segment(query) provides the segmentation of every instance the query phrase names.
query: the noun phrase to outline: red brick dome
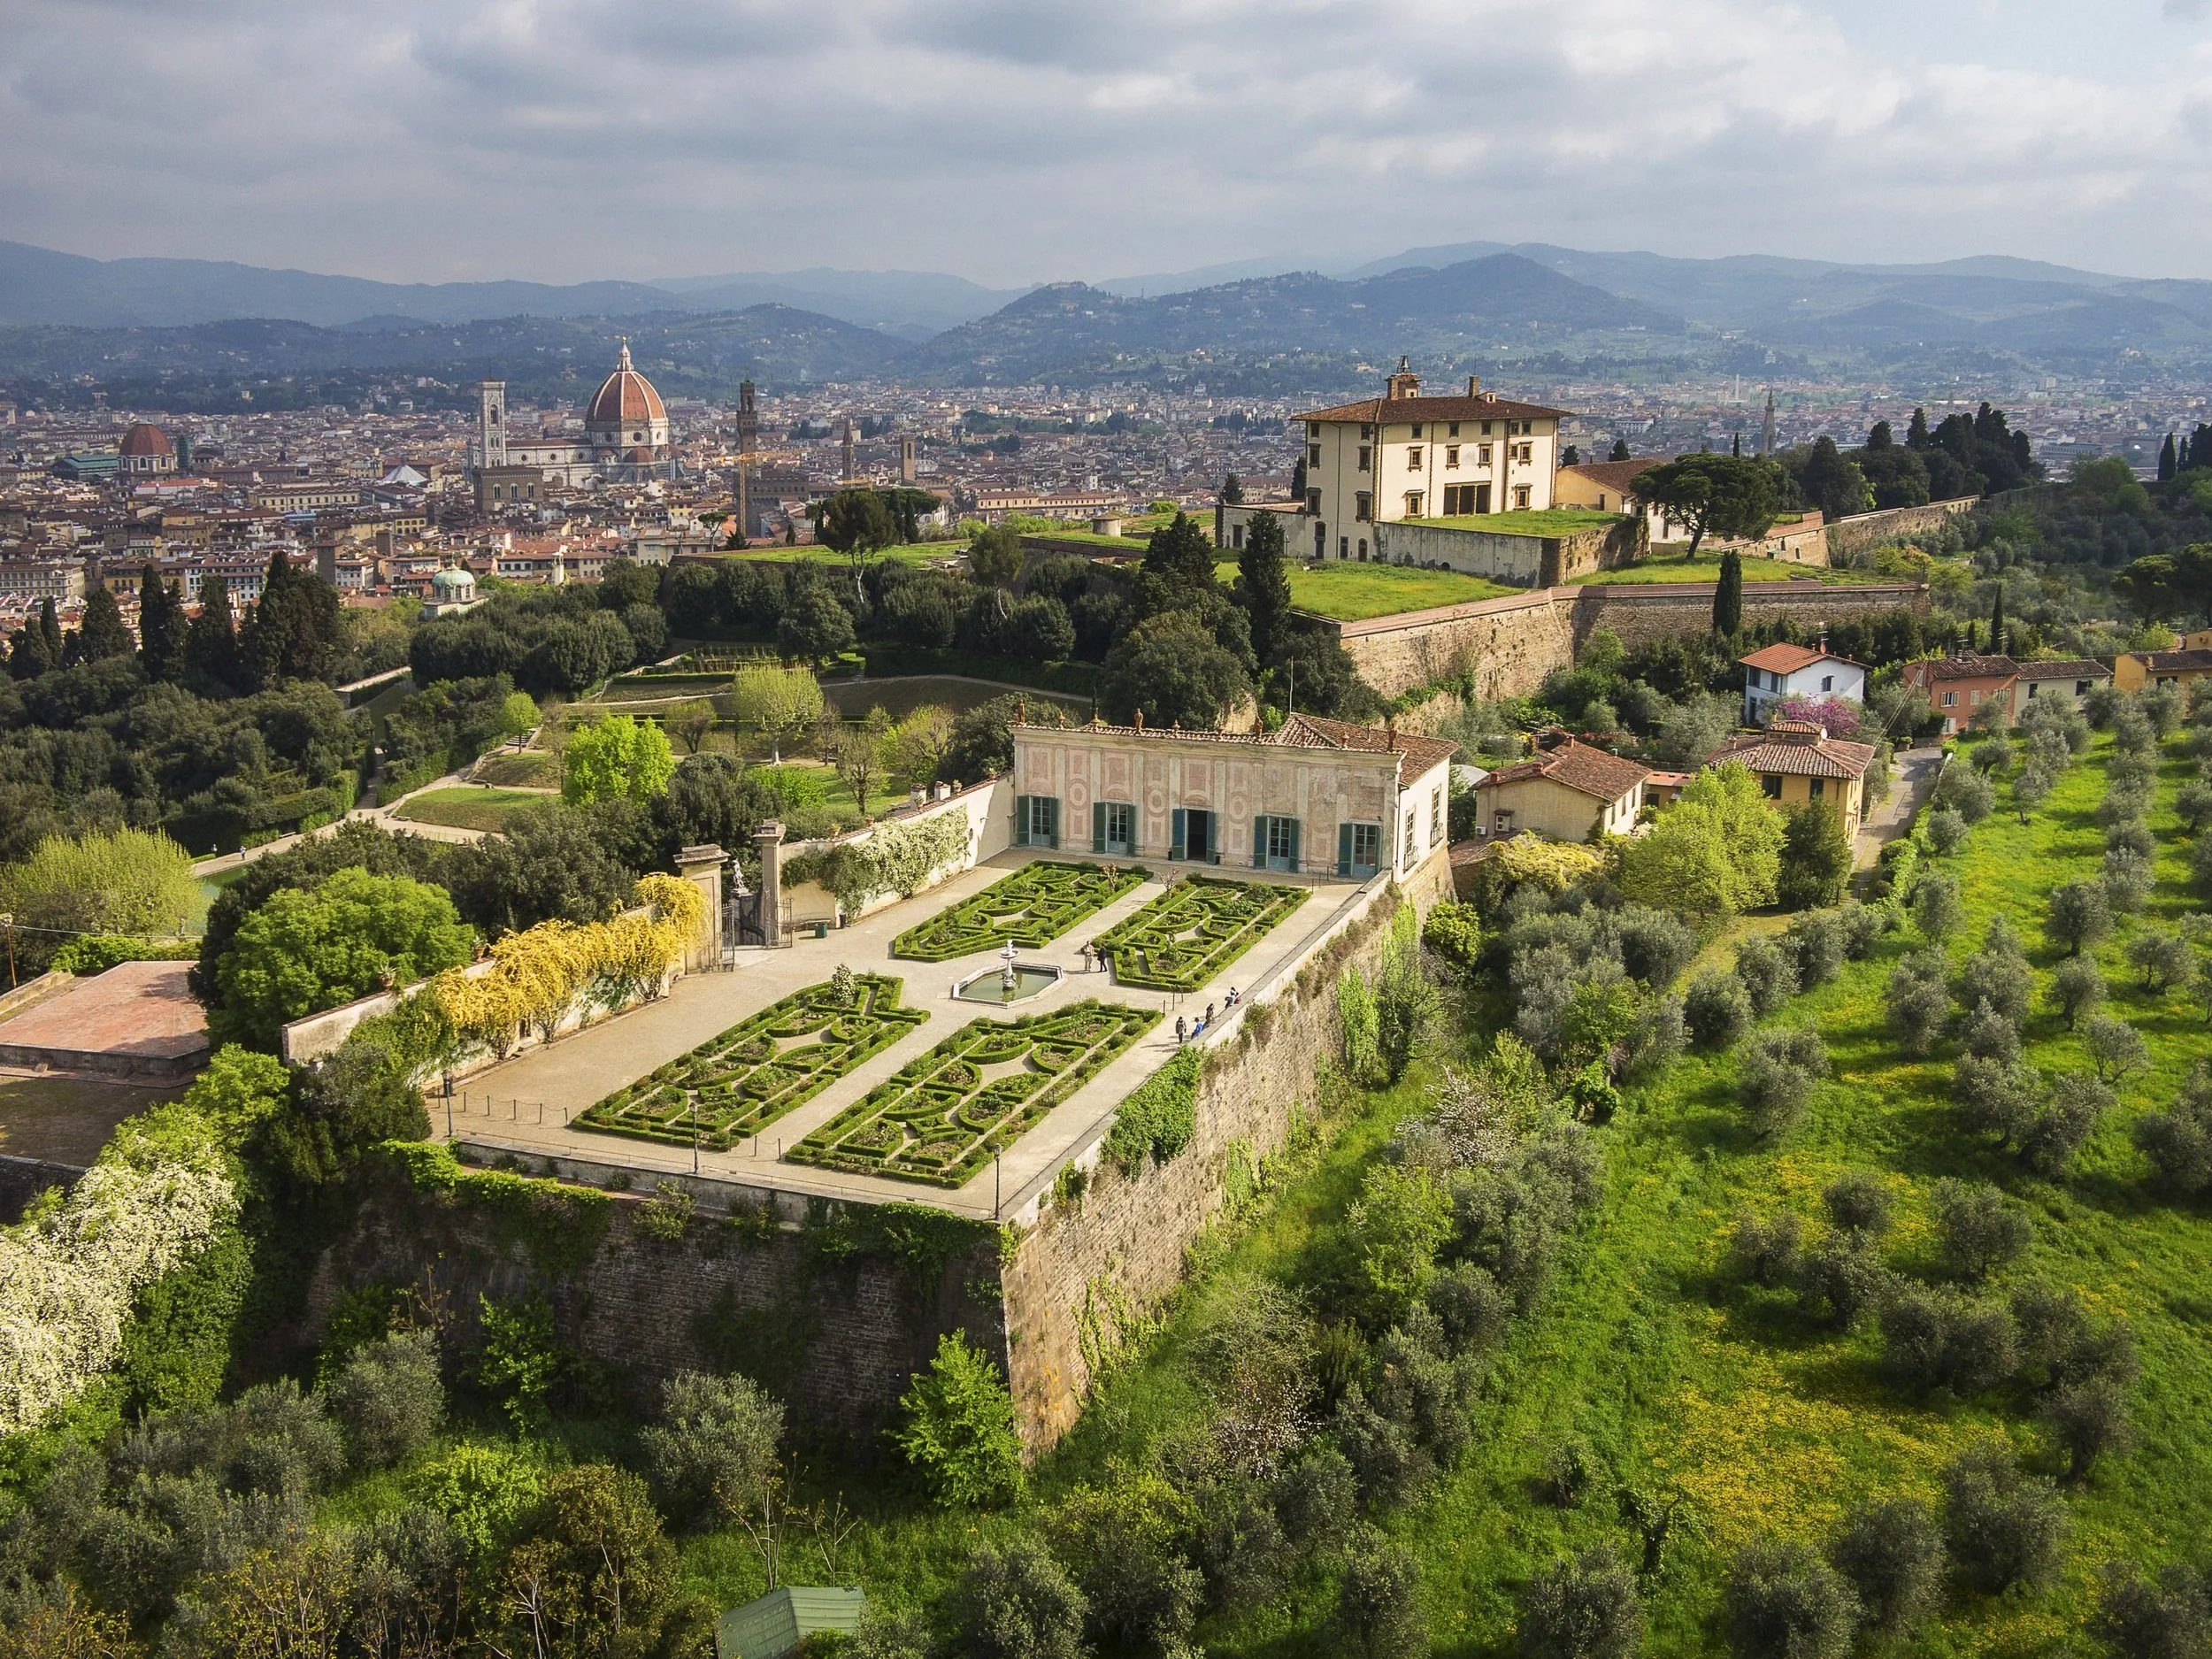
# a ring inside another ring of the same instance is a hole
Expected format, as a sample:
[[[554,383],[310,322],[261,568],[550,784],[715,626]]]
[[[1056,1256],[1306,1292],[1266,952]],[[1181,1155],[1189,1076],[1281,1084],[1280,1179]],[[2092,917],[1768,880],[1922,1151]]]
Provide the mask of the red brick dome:
[[[655,388],[641,375],[633,369],[626,341],[623,344],[616,370],[606,379],[593,399],[587,417],[588,424],[611,426],[666,420],[665,410]]]
[[[166,433],[157,426],[145,423],[136,423],[128,427],[121,441],[119,453],[122,457],[174,457],[174,445]]]

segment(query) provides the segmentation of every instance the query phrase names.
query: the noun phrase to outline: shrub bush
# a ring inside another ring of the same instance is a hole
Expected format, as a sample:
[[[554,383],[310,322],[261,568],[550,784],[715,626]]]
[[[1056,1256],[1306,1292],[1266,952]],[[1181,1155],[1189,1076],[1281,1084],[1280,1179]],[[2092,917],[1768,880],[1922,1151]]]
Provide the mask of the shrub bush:
[[[2115,915],[2134,915],[2142,910],[2154,887],[2154,876],[2149,856],[2124,848],[2108,851],[2101,861],[2101,882],[2108,905]]]
[[[1921,875],[1912,889],[1911,906],[1915,924],[1925,938],[1939,943],[1955,931],[1964,917],[1957,879],[1945,872],[1930,870]]]
[[[1942,1388],[1962,1399],[1972,1399],[2008,1379],[2017,1368],[2017,1335],[2009,1312],[2004,1306],[1979,1302],[1951,1290],[1915,1286],[1897,1289],[1882,1305],[1879,1317],[1885,1369],[1902,1385],[1922,1393]]]
[[[363,1471],[386,1468],[400,1463],[426,1444],[443,1425],[446,1405],[435,1338],[427,1331],[409,1331],[392,1333],[356,1350],[327,1387],[328,1404],[339,1420],[353,1467]]]
[[[1729,1253],[1733,1273],[1747,1281],[1767,1287],[1778,1287],[1795,1282],[1801,1264],[1802,1240],[1801,1223],[1796,1213],[1783,1210],[1766,1220],[1747,1211],[1736,1221]]]
[[[1731,1650],[1741,1659],[1841,1659],[1849,1650],[1860,1612],[1855,1594],[1844,1578],[1804,1543],[1793,1541],[1759,1541],[1740,1550],[1729,1569],[1723,1590],[1722,1617]]]
[[[2149,1065],[2148,1046],[2139,1031],[2116,1016],[2096,1015],[2087,1020],[2082,1038],[2101,1079],[2110,1084]]]
[[[1837,913],[1839,919],[1846,958],[1854,961],[1868,959],[1893,923],[1893,912],[1889,906],[1850,902],[1840,907]]]
[[[1947,1179],[1938,1182],[1932,1197],[1939,1258],[1946,1271],[1963,1280],[1978,1281],[2024,1256],[2033,1236],[2029,1220],[1993,1187]]]
[[[1800,990],[1797,968],[1792,954],[1772,941],[1754,936],[1739,946],[1734,966],[1735,976],[1743,986],[1755,1016],[1762,1018],[1780,1007]]]
[[[1931,946],[1904,957],[1893,971],[1884,988],[1889,1028],[1909,1054],[1924,1055],[1932,1049],[1945,1030],[1951,1013],[1947,959],[1940,949]]]
[[[1732,975],[1709,969],[1693,980],[1684,997],[1684,1015],[1691,1039],[1703,1048],[1722,1050],[1733,1046],[1752,1024],[1753,1015],[1750,1000],[1740,979]]]
[[[1929,812],[1924,821],[1924,832],[1932,850],[1939,856],[1947,856],[1955,852],[1964,844],[1970,829],[1965,819],[1957,810],[1939,807]]]
[[[964,1507],[986,1506],[1017,1495],[1023,1482],[1021,1450],[1010,1394],[1003,1379],[987,1356],[956,1332],[943,1334],[928,1372],[918,1374],[900,1403],[905,1420],[895,1439],[910,1463],[921,1473],[940,1502]]]
[[[1952,1093],[1969,1127],[2013,1145],[2024,1141],[2036,1119],[2039,1079],[2033,1069],[1998,1056],[1962,1055],[1955,1067]]]
[[[1521,1599],[1518,1624],[1518,1650],[1525,1659],[1629,1659],[1641,1648],[1645,1625],[1634,1578],[1609,1546],[1600,1545],[1571,1561],[1561,1559],[1534,1574]]]
[[[1795,918],[1784,935],[1785,945],[1793,956],[1799,984],[1803,989],[1811,989],[1831,981],[1846,958],[1845,925],[1839,910],[1812,910]]]
[[[2162,993],[2174,985],[2185,981],[2195,969],[2195,956],[2187,941],[2176,933],[2147,929],[2130,941],[2126,952],[2129,964],[2141,975],[2145,990]]]
[[[978,1544],[952,1600],[962,1653],[980,1659],[1080,1659],[1087,1651],[1081,1632],[1088,1604],[1041,1542],[1018,1532],[1000,1544]]]
[[[1810,1311],[1824,1304],[1830,1323],[1840,1328],[1849,1328],[1865,1313],[1882,1305],[1890,1293],[1892,1277],[1883,1265],[1868,1234],[1835,1233],[1804,1256],[1797,1282],[1800,1295]]]
[[[1989,779],[1966,767],[1952,764],[1946,767],[1930,799],[1936,807],[1955,811],[1970,826],[1987,817],[1995,805],[1995,790]]]
[[[1739,1062],[1738,1099],[1754,1132],[1770,1139],[1786,1133],[1801,1119],[1816,1082],[1829,1075],[1830,1064],[1825,1046],[1816,1031],[1807,1028],[1768,1030],[1756,1033],[1746,1043]]]
[[[2212,1070],[2200,1061],[2170,1110],[2144,1114],[2131,1129],[2134,1144],[2154,1164],[2158,1183],[2168,1192],[2179,1195],[2196,1195],[2212,1187]]]
[[[1892,1203],[1887,1187],[1870,1171],[1850,1171],[1836,1179],[1824,1189],[1823,1200],[1832,1225],[1839,1231],[1877,1240],[1886,1234],[1892,1225]]]
[[[2020,1149],[2038,1173],[2055,1178],[2064,1173],[2115,1100],[2111,1089],[2089,1073],[2072,1071],[2053,1077],[2047,1101],[2016,1139]]]
[[[2111,1379],[2097,1378],[2059,1390],[2045,1402],[2044,1412],[2057,1446],[2068,1456],[2067,1479],[2077,1482],[2084,1480],[2100,1456],[2122,1454],[2133,1440],[2125,1391]]]
[[[748,1513],[764,1494],[774,1477],[785,1408],[741,1375],[716,1376],[685,1370],[668,1379],[662,1391],[662,1422],[646,1426],[641,1437],[647,1460],[666,1507],[680,1518],[699,1519],[717,1512],[733,1518]]]
[[[1554,1445],[1546,1455],[1540,1483],[1546,1497],[1557,1507],[1567,1509],[1579,1506],[1605,1471],[1589,1442],[1578,1436],[1570,1436]]]
[[[2054,974],[2048,996],[2050,1007],[2063,1021],[2069,1031],[2076,1028],[2079,1021],[2104,1005],[2108,994],[2101,971],[2093,956],[2073,956],[2060,963]]]
[[[2020,938],[2001,913],[1992,920],[1980,949],[1969,957],[1961,971],[1955,989],[1960,1006],[1970,1010],[1985,1003],[2016,1024],[2028,1016],[2032,976]]]
[[[2047,941],[2075,956],[2102,941],[2111,931],[2112,909],[2106,891],[2098,884],[2077,880],[2055,888],[2048,899],[2045,931]]]
[[[2212,1643],[2212,1588],[2201,1569],[2175,1563],[2161,1569],[2154,1578],[2146,1578],[2133,1563],[2111,1566],[2092,1629],[2122,1659],[2198,1659]]]
[[[2064,1505],[2055,1487],[2047,1480],[2024,1475],[2008,1446],[1991,1440],[1967,1451],[1945,1471],[1945,1532],[1949,1553],[1970,1585],[1993,1594],[2017,1585],[2032,1588],[2048,1579],[2060,1563],[2067,1521]]]
[[[1889,1499],[1861,1505],[1851,1513],[1830,1548],[1830,1559],[1855,1590],[1868,1632],[1881,1637],[1909,1636],[1937,1606],[1941,1594],[1946,1559],[1941,1530],[1925,1505],[1909,1499]]]
[[[1960,1044],[1965,1054],[1979,1059],[2000,1062],[2008,1065],[2018,1063],[2021,1052],[2019,1035],[2014,1021],[1985,1002],[1971,1007],[1961,1024]]]
[[[1415,1659],[1430,1652],[1428,1629],[1419,1597],[1419,1567],[1409,1549],[1376,1532],[1357,1536],[1346,1561],[1335,1620],[1338,1650],[1370,1659]]]

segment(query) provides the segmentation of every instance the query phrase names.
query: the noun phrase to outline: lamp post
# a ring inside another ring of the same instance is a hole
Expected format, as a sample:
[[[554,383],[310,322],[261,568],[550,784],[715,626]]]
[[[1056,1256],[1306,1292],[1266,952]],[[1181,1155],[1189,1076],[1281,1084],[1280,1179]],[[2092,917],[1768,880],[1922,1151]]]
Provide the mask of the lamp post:
[[[12,946],[12,913],[0,913],[0,931],[4,931],[5,936],[10,986],[11,990],[16,987],[16,971]]]

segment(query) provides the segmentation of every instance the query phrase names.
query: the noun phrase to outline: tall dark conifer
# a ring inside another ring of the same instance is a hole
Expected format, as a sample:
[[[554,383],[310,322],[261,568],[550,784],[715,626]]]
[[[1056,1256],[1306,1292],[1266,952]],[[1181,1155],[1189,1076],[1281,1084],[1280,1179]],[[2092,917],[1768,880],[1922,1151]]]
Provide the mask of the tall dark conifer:
[[[60,663],[64,649],[64,638],[55,603],[50,595],[42,600],[39,613],[38,621],[49,657],[57,665]]]
[[[2170,481],[2178,471],[2175,435],[2170,432],[2165,435],[2157,459],[2156,478],[2161,482]]]
[[[202,582],[199,614],[192,619],[187,633],[185,656],[188,670],[195,678],[214,687],[235,688],[241,681],[238,638],[226,585],[219,576],[210,574]]]
[[[142,662],[150,678],[160,680],[174,680],[182,670],[184,619],[177,596],[150,565],[142,570],[140,588],[140,636]]]
[[[87,598],[81,630],[81,648],[85,661],[92,663],[133,653],[134,641],[112,593],[104,585],[94,588]]]
[[[1253,515],[1239,561],[1240,586],[1239,595],[1249,615],[1252,644],[1256,659],[1263,664],[1271,663],[1284,641],[1283,625],[1291,605],[1291,590],[1284,557],[1284,535],[1279,513],[1260,512]]]
[[[1743,576],[1740,557],[1732,548],[1723,554],[1713,603],[1713,623],[1716,633],[1732,640],[1740,633],[1742,625]]]
[[[1931,435],[1924,409],[1916,407],[1909,425],[1906,440],[1907,448],[1924,451],[1932,446]]]
[[[2005,650],[2006,626],[2002,588],[1999,586],[1993,596],[1989,634],[1991,653],[1994,655],[2003,655]]]

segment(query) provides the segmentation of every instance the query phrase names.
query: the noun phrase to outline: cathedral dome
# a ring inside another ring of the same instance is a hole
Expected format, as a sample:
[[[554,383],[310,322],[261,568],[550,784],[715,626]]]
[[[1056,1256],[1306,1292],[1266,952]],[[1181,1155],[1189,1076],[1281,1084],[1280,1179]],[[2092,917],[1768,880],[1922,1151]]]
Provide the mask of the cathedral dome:
[[[169,436],[160,427],[146,423],[138,423],[129,426],[121,441],[119,452],[122,457],[166,457],[174,456],[174,446]]]
[[[626,339],[622,346],[617,368],[604,381],[590,403],[587,418],[588,425],[612,427],[634,424],[664,422],[667,417],[660,396],[649,380],[634,370]]]

